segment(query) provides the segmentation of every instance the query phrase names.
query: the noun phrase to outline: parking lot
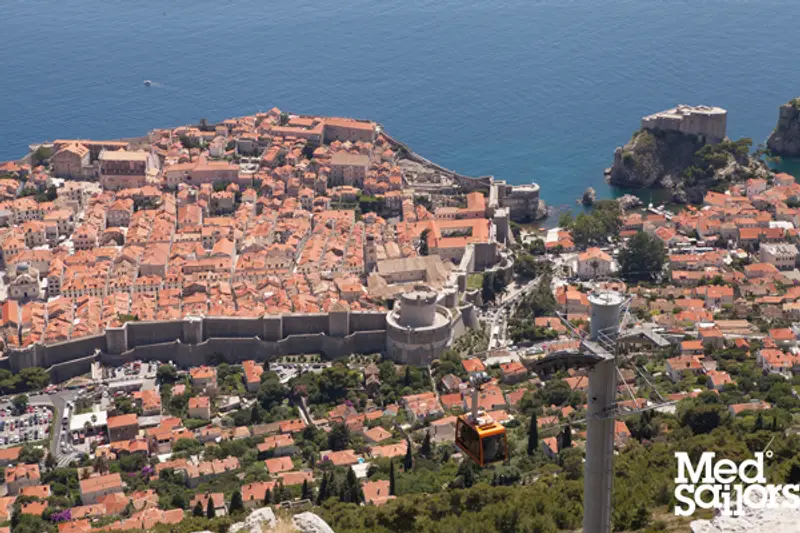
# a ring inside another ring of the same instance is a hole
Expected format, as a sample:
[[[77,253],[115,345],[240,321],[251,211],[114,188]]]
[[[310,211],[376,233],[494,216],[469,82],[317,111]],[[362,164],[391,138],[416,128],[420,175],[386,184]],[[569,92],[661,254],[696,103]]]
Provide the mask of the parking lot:
[[[50,408],[40,406],[36,407],[28,406],[25,414],[16,415],[11,404],[1,404],[0,409],[0,446],[6,446],[38,441],[48,439],[50,435],[50,428],[52,421],[53,413]]]

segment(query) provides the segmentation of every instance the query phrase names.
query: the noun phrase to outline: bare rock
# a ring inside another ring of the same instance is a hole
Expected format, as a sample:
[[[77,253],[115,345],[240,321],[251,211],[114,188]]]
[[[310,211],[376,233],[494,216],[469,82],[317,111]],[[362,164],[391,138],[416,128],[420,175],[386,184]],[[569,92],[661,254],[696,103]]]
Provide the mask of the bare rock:
[[[251,533],[262,533],[262,526],[271,529],[276,525],[277,521],[273,511],[269,506],[254,510],[243,522],[239,522],[234,524],[229,528],[228,533],[236,533],[240,532]]]
[[[330,526],[321,518],[316,514],[309,512],[305,512],[294,516],[293,521],[294,526],[302,533],[334,533]]]
[[[619,205],[621,209],[626,210],[638,207],[644,204],[639,197],[631,194],[626,194],[621,197],[617,199]]]
[[[767,142],[767,146],[773,154],[786,157],[796,157],[800,156],[800,99],[795,99],[781,106],[778,121],[775,129],[771,134]]]
[[[581,199],[582,205],[589,206],[593,205],[596,199],[596,192],[594,188],[588,187],[584,192]]]

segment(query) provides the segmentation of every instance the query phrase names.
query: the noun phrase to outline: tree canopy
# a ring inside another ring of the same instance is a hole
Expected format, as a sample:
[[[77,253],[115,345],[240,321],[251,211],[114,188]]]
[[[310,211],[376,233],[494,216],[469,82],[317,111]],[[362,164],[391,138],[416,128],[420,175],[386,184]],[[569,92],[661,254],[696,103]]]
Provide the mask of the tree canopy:
[[[622,249],[619,255],[620,269],[621,276],[627,280],[633,281],[652,280],[659,277],[666,259],[666,252],[663,242],[657,237],[645,232],[640,231],[628,241],[627,246]]]

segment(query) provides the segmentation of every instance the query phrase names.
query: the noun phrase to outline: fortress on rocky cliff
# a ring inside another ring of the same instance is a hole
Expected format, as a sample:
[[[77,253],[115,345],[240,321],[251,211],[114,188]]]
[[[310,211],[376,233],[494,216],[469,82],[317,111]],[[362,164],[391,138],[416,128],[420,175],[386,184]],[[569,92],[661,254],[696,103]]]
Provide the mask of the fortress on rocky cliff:
[[[720,107],[679,105],[674,108],[647,116],[642,118],[642,129],[653,131],[672,131],[701,137],[708,143],[715,144],[723,140],[726,135],[726,129],[727,111]]]

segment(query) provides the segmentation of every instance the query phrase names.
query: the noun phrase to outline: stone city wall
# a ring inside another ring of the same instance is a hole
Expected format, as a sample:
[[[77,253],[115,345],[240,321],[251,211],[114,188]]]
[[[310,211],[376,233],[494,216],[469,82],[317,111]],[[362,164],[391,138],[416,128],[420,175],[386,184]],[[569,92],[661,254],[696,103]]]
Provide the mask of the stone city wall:
[[[104,334],[92,336],[51,344],[35,343],[24,348],[9,348],[0,363],[0,367],[16,372],[27,367],[54,368],[54,378],[65,379],[85,372],[98,352],[102,361],[108,364],[120,364],[134,359],[167,361],[171,360],[183,366],[189,366],[212,362],[212,356],[218,355],[227,361],[236,362],[246,359],[265,359],[276,356],[309,353],[321,353],[329,357],[337,357],[353,353],[373,353],[385,351],[386,341],[386,316],[384,312],[361,312],[268,316],[258,318],[190,317],[175,321],[127,322],[117,328],[108,328]]]

